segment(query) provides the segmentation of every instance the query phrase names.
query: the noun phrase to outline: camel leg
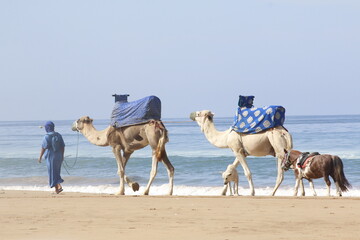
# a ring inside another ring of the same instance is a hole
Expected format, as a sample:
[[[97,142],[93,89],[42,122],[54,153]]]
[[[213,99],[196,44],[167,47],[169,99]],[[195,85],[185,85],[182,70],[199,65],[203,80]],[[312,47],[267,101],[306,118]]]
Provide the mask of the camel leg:
[[[134,193],[135,192],[139,190],[139,184],[137,182],[133,182],[129,177],[125,175],[125,178],[124,176],[125,181],[128,185],[129,187],[133,189]],[[130,157],[133,152],[124,152],[123,156],[124,164],[125,167]]]
[[[115,156],[117,162],[118,168],[118,173],[120,180],[120,186],[119,191],[115,194],[118,195],[124,195],[125,193],[124,185],[125,177],[125,167],[124,162],[122,159],[121,150],[121,146],[119,145],[117,145],[113,147],[113,152]]]
[[[269,132],[267,136],[269,141],[273,148],[276,154],[277,159],[277,177],[275,186],[271,195],[274,196],[277,190],[282,182],[284,178],[284,171],[281,166],[282,160],[283,158],[284,160],[284,153],[285,155],[284,149],[290,150],[286,139],[282,133],[283,132],[278,130],[274,130]]]
[[[309,184],[313,192],[313,196],[317,196],[317,193],[316,193],[312,179],[309,179]]]
[[[173,187],[174,171],[175,170],[174,168],[167,156],[166,152],[163,152],[162,162],[163,162],[167,170],[169,179],[169,195],[172,195],[173,191]]]
[[[278,157],[277,166],[277,177],[275,186],[272,192],[271,196],[274,196],[277,190],[282,182],[284,178],[284,171],[281,166],[282,160],[282,158]]]
[[[137,182],[133,182],[129,177],[124,174],[124,180],[128,185],[128,186],[132,188],[134,192],[139,190],[139,184]],[[129,158],[132,153],[124,153],[124,155],[121,159],[122,164],[118,164],[120,163],[117,161],[118,165],[118,174],[120,177],[120,170],[123,165],[124,170]],[[120,191],[116,194],[119,195],[124,195],[120,193]]]
[[[151,169],[149,181],[144,192],[144,195],[148,195],[149,193],[150,187],[157,173],[158,161],[158,160],[155,155],[155,151],[153,151],[152,164],[152,169]]]
[[[239,154],[235,160],[233,164],[236,166],[240,163],[244,171],[244,175],[245,175],[249,183],[250,191],[250,195],[253,196],[255,195],[255,192],[253,183],[252,176],[251,172],[249,168],[246,160],[245,157],[240,154]]]

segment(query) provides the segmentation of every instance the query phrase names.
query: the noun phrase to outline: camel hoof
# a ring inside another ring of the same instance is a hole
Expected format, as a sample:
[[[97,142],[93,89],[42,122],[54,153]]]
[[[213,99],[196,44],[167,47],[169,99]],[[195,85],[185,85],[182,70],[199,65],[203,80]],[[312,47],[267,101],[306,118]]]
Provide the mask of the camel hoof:
[[[135,192],[139,190],[139,188],[140,188],[138,183],[136,182],[134,182],[131,186],[133,191]]]
[[[119,191],[114,194],[118,196],[119,195],[125,195],[124,191]]]

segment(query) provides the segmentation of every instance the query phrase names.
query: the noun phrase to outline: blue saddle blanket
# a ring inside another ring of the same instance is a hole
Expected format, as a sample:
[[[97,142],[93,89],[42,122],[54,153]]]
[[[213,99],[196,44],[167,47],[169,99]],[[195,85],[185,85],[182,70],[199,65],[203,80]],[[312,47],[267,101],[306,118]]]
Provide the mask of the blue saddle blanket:
[[[117,128],[149,122],[151,120],[161,120],[161,102],[159,98],[155,96],[149,96],[132,102],[127,102],[127,100],[121,101],[116,101],[112,112],[111,119],[111,125]]]
[[[258,133],[267,129],[272,128],[278,126],[283,126],[285,119],[285,110],[282,106],[278,106],[272,105],[273,106],[268,106],[260,108],[254,108],[256,107],[248,108],[238,108],[236,114],[234,118],[234,122],[232,128],[233,130],[237,132],[251,134]]]

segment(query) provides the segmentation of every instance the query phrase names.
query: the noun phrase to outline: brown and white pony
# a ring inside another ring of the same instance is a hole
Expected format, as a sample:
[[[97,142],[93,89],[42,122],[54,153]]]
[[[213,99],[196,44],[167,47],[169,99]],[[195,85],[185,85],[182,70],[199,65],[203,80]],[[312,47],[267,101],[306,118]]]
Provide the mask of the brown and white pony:
[[[308,180],[311,187],[313,191],[313,195],[316,196],[316,194],[312,180],[313,179],[317,179],[323,177],[327,186],[328,196],[330,196],[330,187],[331,183],[328,176],[331,176],[335,183],[336,187],[337,196],[342,196],[342,192],[348,191],[348,188],[351,186],[344,174],[343,167],[343,162],[337,155],[322,154],[311,156],[304,162],[303,166],[298,166],[297,159],[301,156],[302,152],[295,150],[291,150],[290,152],[286,152],[285,157],[282,162],[282,167],[285,171],[292,167],[294,171],[296,182],[294,192],[294,196],[297,196],[299,184],[301,184],[302,190],[302,196],[305,196],[305,192],[303,183],[302,179],[304,178]]]

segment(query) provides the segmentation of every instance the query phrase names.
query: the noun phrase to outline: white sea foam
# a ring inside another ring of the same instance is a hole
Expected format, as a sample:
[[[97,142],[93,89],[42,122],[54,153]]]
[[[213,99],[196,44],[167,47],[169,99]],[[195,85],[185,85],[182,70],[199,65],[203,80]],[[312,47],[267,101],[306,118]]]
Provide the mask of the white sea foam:
[[[222,191],[223,187],[203,187],[187,186],[184,185],[180,186],[174,186],[173,196],[220,196]],[[115,194],[118,190],[118,186],[113,185],[85,186],[69,186],[63,185],[64,193],[69,192],[81,193],[104,194]],[[0,186],[0,191],[9,190],[32,191],[41,191],[50,192],[55,191],[47,186],[42,186]],[[161,195],[168,195],[168,184],[158,186],[152,186],[150,190],[150,195],[158,196]],[[255,196],[270,196],[272,191],[272,187],[267,187],[265,188],[255,188]],[[281,188],[276,192],[276,196],[293,196],[293,188]],[[360,189],[351,189],[347,192],[343,192],[343,197],[360,197]],[[133,192],[129,187],[125,187],[125,195],[142,195],[145,188],[141,187],[138,192]],[[250,196],[250,190],[247,188],[243,188],[239,187],[239,194],[243,196]],[[316,191],[318,196],[327,196],[327,192],[326,188],[317,188]],[[309,188],[305,188],[306,196],[312,196],[312,190]],[[335,190],[334,187],[331,191],[331,195],[335,197]]]

